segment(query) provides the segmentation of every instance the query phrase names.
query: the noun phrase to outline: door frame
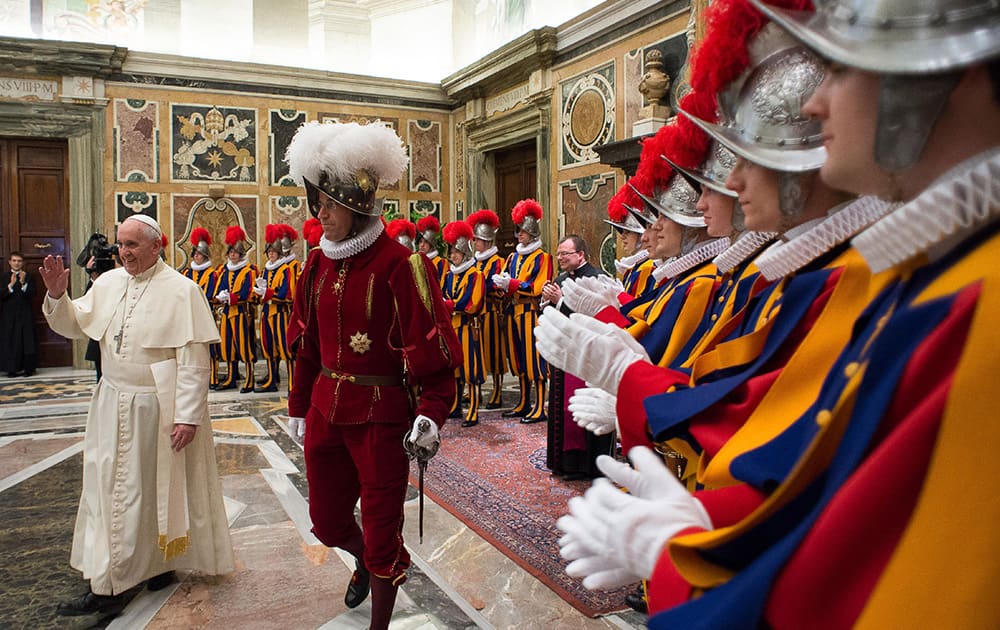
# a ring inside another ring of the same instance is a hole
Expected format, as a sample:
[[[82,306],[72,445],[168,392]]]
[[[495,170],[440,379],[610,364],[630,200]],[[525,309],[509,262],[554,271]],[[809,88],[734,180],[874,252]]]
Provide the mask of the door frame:
[[[67,252],[75,252],[86,243],[92,233],[104,230],[103,193],[103,178],[105,135],[105,108],[103,104],[83,105],[68,103],[15,102],[0,102],[0,135],[25,138],[65,138],[67,142],[68,210],[69,224],[66,231],[68,238]],[[86,340],[73,340],[73,366],[77,368],[88,367],[85,360]],[[70,260],[68,264],[71,270],[71,287],[86,287],[85,271]]]

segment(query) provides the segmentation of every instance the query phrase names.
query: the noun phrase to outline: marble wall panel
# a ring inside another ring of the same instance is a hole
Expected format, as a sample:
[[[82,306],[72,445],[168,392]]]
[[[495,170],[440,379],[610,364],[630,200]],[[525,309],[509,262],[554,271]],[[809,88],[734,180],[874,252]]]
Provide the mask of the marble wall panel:
[[[590,261],[613,275],[615,254],[615,241],[612,229],[603,221],[607,216],[607,206],[617,189],[616,175],[613,171],[594,175],[581,177],[560,183],[560,209],[564,230],[561,236],[568,234],[576,234],[585,238],[591,252]]]
[[[172,181],[227,181],[243,183],[257,182],[256,152],[257,142],[257,109],[204,105],[171,103],[170,107],[171,133]]]
[[[425,120],[409,120],[407,130],[408,146],[410,158],[409,171],[409,190],[419,192],[441,192],[441,162],[443,133],[441,123]]]
[[[643,67],[644,62],[643,55],[643,49],[635,49],[625,53],[623,57],[623,76],[624,126],[621,136],[632,137],[632,125],[640,119],[640,109],[644,106],[645,102],[643,95],[639,92],[638,87],[644,72]]]
[[[379,123],[390,127],[400,135],[400,126],[398,118],[384,117],[380,117],[376,115],[362,115],[343,112],[320,112],[317,119],[321,122],[356,122],[360,124]],[[380,183],[379,190],[400,190],[401,182],[390,185]]]
[[[258,231],[258,196],[229,196],[216,199],[199,195],[173,194],[171,198],[173,221],[173,245],[170,253],[174,258],[174,266],[181,269],[189,261],[191,246],[189,242],[190,233],[194,227],[204,227],[210,234],[212,238],[210,249],[213,262],[220,263],[225,261],[226,245],[224,239],[227,226],[238,225],[246,232],[249,245],[248,258],[256,264],[262,264],[262,255],[256,246]]]
[[[157,102],[138,99],[114,99],[113,104],[113,144],[114,178],[116,182],[159,182],[158,148],[159,136],[159,106]]]
[[[409,219],[415,223],[423,217],[431,215],[441,219],[441,202],[437,201],[423,200],[411,200],[409,203]]]
[[[270,109],[269,114],[270,119],[269,146],[270,186],[296,186],[295,182],[288,176],[289,170],[288,164],[284,160],[288,145],[297,130],[307,119],[307,112],[289,109]]]
[[[160,194],[136,191],[130,192],[116,192],[115,196],[116,202],[116,226],[124,221],[130,216],[136,214],[143,214],[159,221],[159,214],[158,207]]]
[[[295,245],[295,250],[301,261],[305,260],[309,249],[302,233],[303,224],[311,216],[308,210],[306,196],[270,196],[269,201],[269,211],[270,217],[267,223],[282,223],[287,224],[294,228],[299,235],[299,240]]]
[[[560,169],[599,161],[599,156],[592,148],[615,140],[616,99],[615,92],[615,64],[613,60],[595,69],[560,82],[559,91],[560,100],[559,121],[560,153]]]

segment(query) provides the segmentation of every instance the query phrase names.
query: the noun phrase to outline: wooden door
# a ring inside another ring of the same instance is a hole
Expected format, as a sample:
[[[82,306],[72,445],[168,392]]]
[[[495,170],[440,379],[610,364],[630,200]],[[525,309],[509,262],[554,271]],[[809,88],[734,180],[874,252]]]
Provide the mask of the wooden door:
[[[74,264],[75,256],[68,251],[68,205],[67,142],[63,140],[29,139],[0,139],[0,247],[5,271],[9,252],[18,251],[25,257],[26,267],[37,286],[33,304],[35,327],[38,342],[38,367],[72,366],[72,346],[70,341],[52,332],[41,313],[41,306],[45,293],[38,270],[44,257],[50,254],[63,256],[67,265]]]
[[[519,201],[526,198],[537,198],[537,162],[535,141],[502,150],[495,154],[497,213],[501,220],[496,242],[501,256],[505,257],[514,250],[517,243],[511,213],[513,206]]]

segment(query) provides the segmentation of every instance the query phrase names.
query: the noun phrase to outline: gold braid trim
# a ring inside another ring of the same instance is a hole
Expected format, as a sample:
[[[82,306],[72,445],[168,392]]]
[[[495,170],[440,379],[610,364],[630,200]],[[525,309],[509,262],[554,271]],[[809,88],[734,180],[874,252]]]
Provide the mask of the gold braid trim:
[[[163,557],[164,561],[169,561],[184,554],[188,551],[190,540],[189,530],[183,537],[176,538],[168,542],[166,535],[160,535],[158,542],[159,547],[163,553]]]
[[[416,287],[426,309],[432,314],[434,313],[429,281],[423,261],[425,257],[420,253],[414,253],[408,258],[412,271]]]
[[[371,321],[372,313],[372,309],[373,297],[375,278],[374,274],[370,274],[368,283],[366,301],[366,312],[368,321]]]

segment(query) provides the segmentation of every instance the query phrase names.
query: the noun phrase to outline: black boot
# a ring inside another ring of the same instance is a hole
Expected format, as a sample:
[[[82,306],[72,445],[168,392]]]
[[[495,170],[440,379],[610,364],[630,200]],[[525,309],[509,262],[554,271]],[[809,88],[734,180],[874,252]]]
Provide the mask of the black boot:
[[[356,560],[356,569],[353,573],[346,592],[344,601],[346,606],[351,609],[355,608],[365,601],[369,594],[370,590],[370,572],[363,566],[361,562]]]
[[[108,596],[95,594],[89,589],[86,593],[75,599],[59,603],[56,610],[57,614],[61,616],[79,616],[100,613],[112,613],[116,614],[122,611],[127,603],[121,594]]]

